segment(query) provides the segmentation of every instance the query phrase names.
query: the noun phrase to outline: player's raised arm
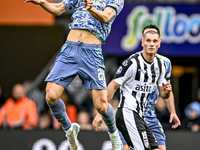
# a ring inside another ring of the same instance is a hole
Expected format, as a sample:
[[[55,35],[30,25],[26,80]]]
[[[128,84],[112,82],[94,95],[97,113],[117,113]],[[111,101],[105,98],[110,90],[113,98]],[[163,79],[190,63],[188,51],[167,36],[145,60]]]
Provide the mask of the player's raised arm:
[[[93,17],[103,23],[107,23],[109,21],[113,18],[115,17],[115,13],[114,12],[110,7],[106,7],[104,11],[100,11],[98,10],[94,7],[93,6],[93,1],[91,0],[84,0],[84,4],[87,10],[91,13]]]
[[[25,0],[25,3],[31,3],[36,5],[40,5],[43,9],[52,14],[56,16],[58,16],[67,11],[66,7],[65,7],[64,3],[60,2],[61,3],[49,3],[48,1],[44,0]]]

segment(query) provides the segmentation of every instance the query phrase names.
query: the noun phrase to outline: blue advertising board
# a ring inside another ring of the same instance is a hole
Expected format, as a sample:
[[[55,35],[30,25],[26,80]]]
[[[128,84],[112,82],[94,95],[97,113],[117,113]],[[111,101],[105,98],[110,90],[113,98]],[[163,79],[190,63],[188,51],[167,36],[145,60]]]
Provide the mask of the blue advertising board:
[[[161,32],[161,47],[158,51],[158,53],[167,56],[187,56],[191,57],[196,56],[200,56],[200,4],[164,4],[160,3],[148,4],[129,3],[125,3],[124,8],[116,18],[113,24],[110,35],[108,37],[105,44],[103,46],[103,53],[107,55],[125,56],[142,50],[141,41],[142,36],[141,32],[145,25],[150,24],[156,24],[160,28]]]

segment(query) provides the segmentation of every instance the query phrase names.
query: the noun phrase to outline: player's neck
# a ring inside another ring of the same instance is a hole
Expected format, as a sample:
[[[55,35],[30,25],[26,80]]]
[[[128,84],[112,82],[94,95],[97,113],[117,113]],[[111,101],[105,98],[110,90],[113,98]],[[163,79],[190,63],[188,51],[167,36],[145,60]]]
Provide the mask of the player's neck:
[[[153,62],[154,58],[156,55],[157,54],[151,54],[144,52],[144,49],[142,52],[142,55],[146,62],[147,60],[148,63],[152,63]]]

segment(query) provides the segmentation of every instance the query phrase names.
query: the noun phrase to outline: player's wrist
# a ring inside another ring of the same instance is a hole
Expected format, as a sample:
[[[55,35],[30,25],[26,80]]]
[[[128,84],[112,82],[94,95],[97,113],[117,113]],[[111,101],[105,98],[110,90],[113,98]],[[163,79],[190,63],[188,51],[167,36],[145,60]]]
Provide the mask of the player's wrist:
[[[94,7],[92,5],[91,7],[86,10],[90,11],[93,11]]]
[[[171,111],[171,114],[176,115],[176,112],[175,111]]]
[[[41,6],[45,4],[46,2],[46,0],[40,0],[39,6],[40,4]]]
[[[97,116],[101,117],[102,115],[99,113],[97,113]]]

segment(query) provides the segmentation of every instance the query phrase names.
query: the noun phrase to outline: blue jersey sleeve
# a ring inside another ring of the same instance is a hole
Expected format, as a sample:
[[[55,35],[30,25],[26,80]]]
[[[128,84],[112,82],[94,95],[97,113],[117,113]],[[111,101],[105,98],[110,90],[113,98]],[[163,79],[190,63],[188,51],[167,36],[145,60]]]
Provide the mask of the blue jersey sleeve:
[[[110,0],[107,5],[107,7],[109,7],[114,10],[116,16],[117,15],[121,12],[121,11],[123,8],[124,4],[124,0]]]
[[[78,0],[64,0],[62,1],[65,5],[65,7],[66,7],[68,11],[76,7],[74,6],[77,4]]]
[[[171,73],[171,63],[169,59],[165,59],[164,61],[166,66],[166,79],[168,83],[170,81]]]

